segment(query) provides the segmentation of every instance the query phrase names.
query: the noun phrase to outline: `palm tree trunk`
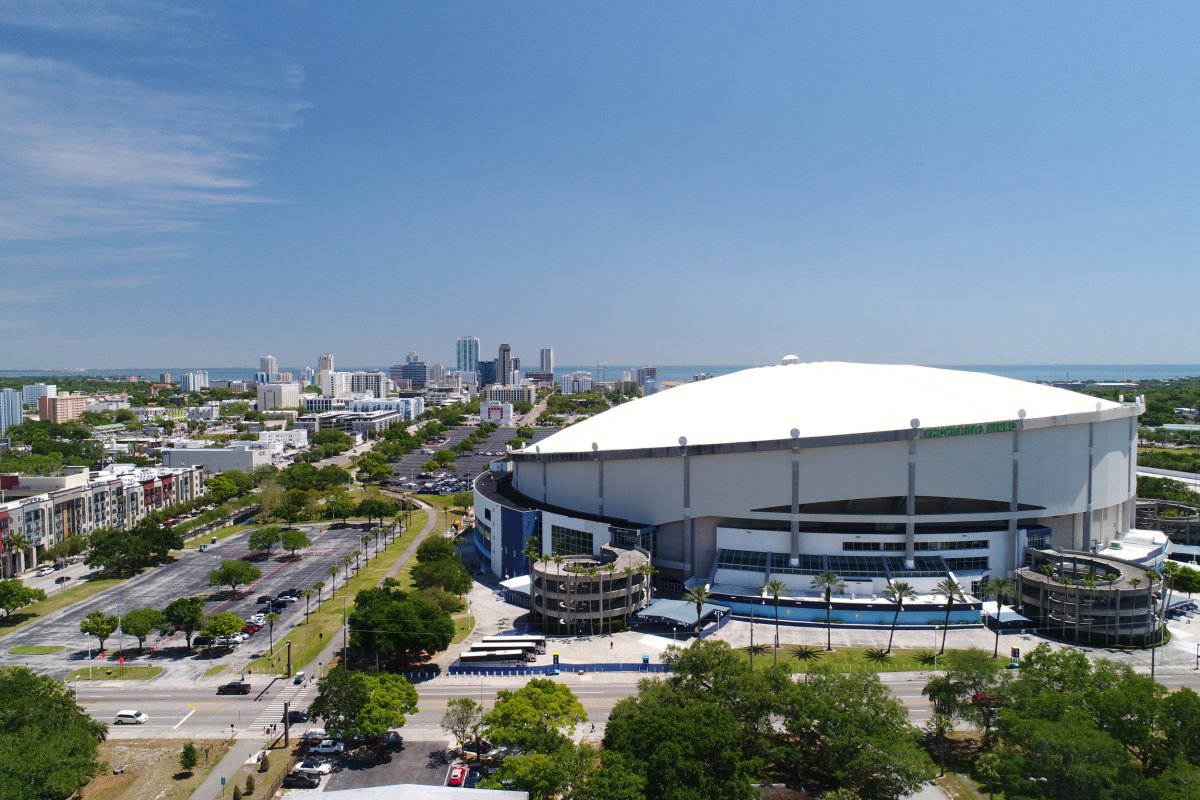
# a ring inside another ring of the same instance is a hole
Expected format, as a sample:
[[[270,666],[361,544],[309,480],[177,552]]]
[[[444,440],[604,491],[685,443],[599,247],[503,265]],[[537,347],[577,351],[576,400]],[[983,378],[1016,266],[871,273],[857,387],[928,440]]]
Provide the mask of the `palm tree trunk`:
[[[897,604],[896,610],[895,610],[887,647],[885,653],[890,653],[893,643],[894,635],[898,622],[898,618],[901,608],[901,604]]]
[[[778,596],[775,596],[775,636],[773,652],[773,666],[777,666],[777,658],[779,646],[779,613]]]
[[[1000,634],[1000,619],[1003,596],[1001,595],[997,595],[997,611],[995,621],[995,643],[993,657],[997,659]]]
[[[947,602],[945,619],[943,629],[943,634],[941,646],[939,651],[939,655],[944,653],[948,631],[949,620],[950,612],[952,607],[953,599],[949,598]]]

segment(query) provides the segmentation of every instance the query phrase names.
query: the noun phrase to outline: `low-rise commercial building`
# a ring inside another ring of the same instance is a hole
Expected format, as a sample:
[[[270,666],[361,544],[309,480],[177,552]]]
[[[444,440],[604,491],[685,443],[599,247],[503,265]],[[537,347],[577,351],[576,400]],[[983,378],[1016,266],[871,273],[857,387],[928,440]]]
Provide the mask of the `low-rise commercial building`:
[[[257,386],[257,405],[259,411],[267,411],[273,409],[285,409],[294,408],[300,405],[300,387],[294,383],[268,383]]]
[[[38,562],[41,552],[71,536],[85,534],[103,528],[129,529],[151,512],[174,504],[189,501],[204,494],[203,476],[200,468],[138,467],[128,464],[116,464],[94,472],[85,467],[66,467],[64,475],[47,477],[12,474],[0,475],[0,492],[6,500],[0,503],[0,569],[7,578]],[[11,539],[18,532],[24,539],[28,548],[13,548]]]
[[[184,448],[163,449],[162,454],[163,466],[176,468],[201,467],[207,476],[230,470],[238,470],[250,472],[254,469],[271,463],[271,455],[269,451],[247,447],[231,447],[222,448]]]

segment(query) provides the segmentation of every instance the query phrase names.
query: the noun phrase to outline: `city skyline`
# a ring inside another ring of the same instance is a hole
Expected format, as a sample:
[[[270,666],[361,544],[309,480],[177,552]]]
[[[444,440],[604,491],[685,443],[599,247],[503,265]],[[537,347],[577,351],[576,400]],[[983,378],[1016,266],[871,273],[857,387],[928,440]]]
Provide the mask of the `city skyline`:
[[[63,1],[53,4],[0,2],[0,175],[0,370],[250,364],[269,351],[282,363],[309,365],[318,352],[354,353],[345,363],[391,365],[410,350],[449,367],[465,328],[488,357],[505,341],[528,371],[549,342],[559,363],[771,364],[788,352],[802,359],[924,364],[1186,363],[1194,360],[1191,342],[1138,325],[1136,294],[1185,285],[1195,271],[1192,227],[1200,156],[1189,143],[1200,113],[1193,81],[1200,57],[1190,38],[1200,11],[1187,5],[1124,11],[1079,3],[1009,8],[936,3],[915,7],[757,5],[535,6],[262,3],[194,9],[173,3]]]

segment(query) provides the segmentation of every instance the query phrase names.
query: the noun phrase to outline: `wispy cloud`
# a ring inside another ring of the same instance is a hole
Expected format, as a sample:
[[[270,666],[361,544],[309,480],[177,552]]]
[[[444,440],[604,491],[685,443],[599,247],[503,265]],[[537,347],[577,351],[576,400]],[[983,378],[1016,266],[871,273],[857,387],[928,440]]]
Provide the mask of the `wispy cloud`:
[[[151,2],[147,0],[109,0],[105,3],[94,0],[40,0],[32,3],[25,0],[0,0],[0,25],[33,29],[52,33],[118,39],[134,39],[151,34],[180,33],[185,30],[187,22],[201,16],[201,10],[174,6],[166,2]]]
[[[251,167],[272,136],[296,124],[301,107],[300,103],[226,94],[173,92],[91,72],[65,62],[0,51],[0,239],[39,239],[129,230],[156,232],[195,229],[214,207],[267,201],[256,187]]]

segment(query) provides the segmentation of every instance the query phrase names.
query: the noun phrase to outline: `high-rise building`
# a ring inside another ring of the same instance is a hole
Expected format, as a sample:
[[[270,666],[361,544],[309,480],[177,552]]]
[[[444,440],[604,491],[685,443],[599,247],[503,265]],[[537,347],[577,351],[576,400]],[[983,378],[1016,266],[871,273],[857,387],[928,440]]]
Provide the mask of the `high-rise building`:
[[[474,372],[478,371],[480,340],[476,337],[465,336],[458,338],[456,346],[456,370],[460,372]]]
[[[267,355],[260,358],[260,366],[259,370],[256,374],[256,381],[260,383],[265,383],[276,382],[278,379],[278,365],[275,356]]]
[[[207,372],[201,371],[183,373],[180,377],[180,391],[188,393],[195,392],[209,387],[209,378]]]
[[[316,370],[309,366],[307,366],[302,368],[300,377],[300,381],[304,386],[312,385],[316,374]]]
[[[481,360],[477,362],[478,370],[478,387],[485,387],[497,383],[497,360]]]
[[[22,393],[10,388],[0,389],[0,435],[4,434],[7,428],[21,424],[23,420],[23,398]]]
[[[554,353],[553,348],[541,348],[539,356],[539,372],[544,373],[554,373]]]
[[[276,408],[294,408],[300,406],[300,388],[294,383],[268,383],[257,386],[257,402],[259,411],[266,411]]]
[[[172,374],[169,372],[161,372],[159,378],[159,383],[168,384],[172,384]]]
[[[389,383],[389,375],[381,371],[357,371],[349,373],[350,387],[350,392],[359,392],[370,393],[375,397],[381,399],[386,397]]]
[[[53,397],[57,395],[57,388],[56,384],[36,383],[34,384],[24,385],[22,388],[23,401],[25,405],[32,407],[37,407],[39,398],[48,396]]]
[[[416,363],[420,362],[420,358],[418,354],[414,351],[410,351],[405,357],[405,363],[409,364]]]
[[[349,373],[345,373],[333,371],[320,371],[316,378],[316,385],[320,387],[324,398],[339,398],[350,392],[350,378]]]
[[[511,380],[512,366],[512,358],[510,345],[506,343],[502,343],[499,347],[498,356],[496,360],[496,383],[503,385],[509,384]]]
[[[408,361],[406,357],[406,362],[402,365],[394,365],[391,371],[394,379],[409,381],[409,386],[414,389],[425,388],[429,379],[428,366],[420,360]]]
[[[318,360],[317,371],[332,371],[335,369],[334,362],[334,356],[330,353],[320,353]]]
[[[435,363],[429,367],[428,375],[431,382],[440,384],[446,380],[446,368],[440,363]]]
[[[64,395],[40,397],[38,403],[39,416],[41,420],[61,424],[79,419],[86,408],[87,403],[93,399],[89,396],[69,393]]]

